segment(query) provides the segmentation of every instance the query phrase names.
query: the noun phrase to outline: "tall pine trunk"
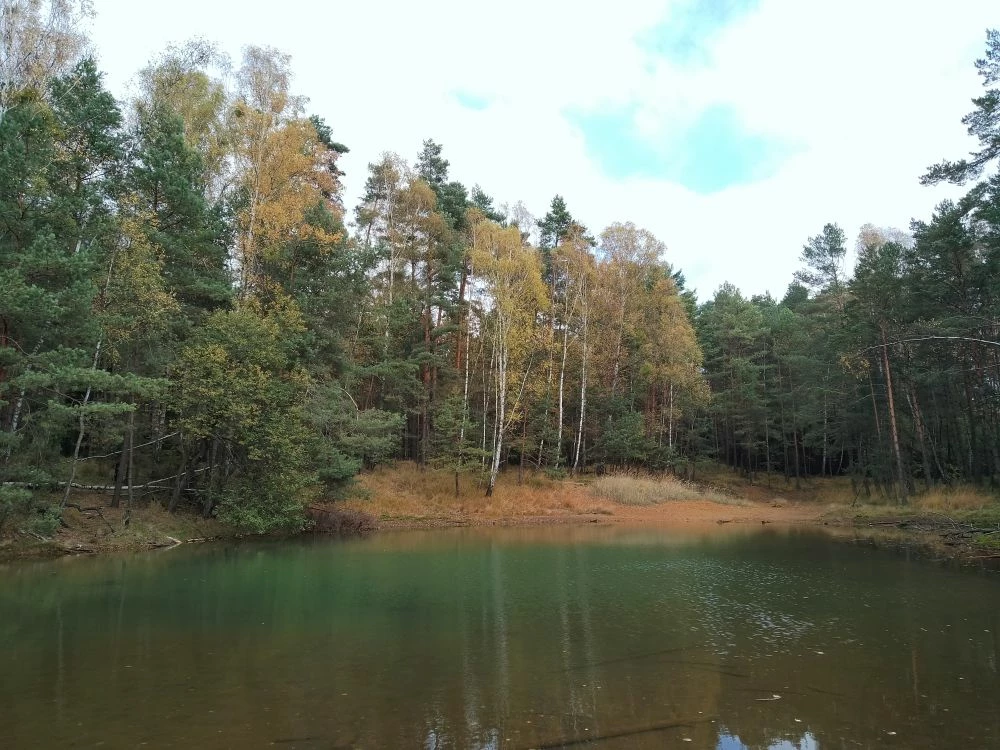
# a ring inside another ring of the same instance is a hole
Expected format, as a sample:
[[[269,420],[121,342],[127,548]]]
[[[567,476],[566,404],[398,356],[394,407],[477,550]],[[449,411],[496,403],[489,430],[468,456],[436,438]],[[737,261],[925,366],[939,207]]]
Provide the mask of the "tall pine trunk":
[[[128,463],[131,447],[132,429],[126,428],[123,438],[123,446],[116,469],[115,476],[115,485],[110,505],[110,507],[117,508],[120,504],[120,496],[123,485],[126,481],[126,476],[128,468]]]
[[[902,457],[900,449],[892,382],[891,372],[887,353],[888,349],[887,339],[884,326],[882,326],[882,335],[883,343],[882,350],[883,364],[885,372],[892,444],[895,457],[899,486],[898,491],[901,504],[905,504],[907,500],[907,482],[904,473]]]
[[[128,440],[128,448],[126,452],[127,458],[126,462],[128,483],[125,510],[123,514],[123,527],[127,527],[130,523],[133,504],[133,495],[135,483],[134,478],[134,464],[133,457],[135,412],[134,410],[129,413]]]
[[[65,507],[69,500],[77,468],[82,441],[85,434],[85,413],[92,394],[92,386],[88,385],[82,403],[78,423],[78,430],[73,453],[69,478],[67,482],[62,500],[61,507]],[[99,339],[95,348],[95,353],[91,370],[96,370],[99,362],[103,339]]]

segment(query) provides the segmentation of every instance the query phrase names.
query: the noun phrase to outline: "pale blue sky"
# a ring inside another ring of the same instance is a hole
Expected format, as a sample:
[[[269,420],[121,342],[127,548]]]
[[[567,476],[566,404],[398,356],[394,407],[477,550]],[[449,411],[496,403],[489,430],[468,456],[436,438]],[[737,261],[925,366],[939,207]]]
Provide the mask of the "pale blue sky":
[[[662,19],[637,35],[636,39],[641,48],[653,55],[667,59],[678,65],[702,66],[711,64],[711,49],[719,33],[759,7],[759,0],[710,0],[706,2],[685,2],[668,5]]]
[[[959,121],[981,89],[972,62],[983,51],[987,26],[1000,26],[1000,4],[993,0],[953,0],[947,4],[891,0],[621,0],[604,4],[511,0],[499,6],[447,0],[318,3],[312,0],[180,0],[159,4],[119,0],[95,0],[94,40],[113,90],[123,95],[133,74],[168,43],[199,36],[215,40],[237,60],[244,43],[270,44],[292,54],[296,92],[310,97],[309,112],[323,116],[351,151],[343,161],[349,206],[362,191],[367,163],[392,150],[411,160],[428,136],[442,143],[456,180],[480,185],[500,203],[521,200],[540,217],[555,193],[564,195],[572,212],[595,232],[614,220],[633,221],[652,230],[668,247],[667,256],[705,297],[727,279],[751,294],[768,290],[780,296],[788,284],[803,243],[827,222],[838,221],[853,239],[862,223],[906,227],[912,217],[923,217],[954,188],[923,188],[916,181],[928,163],[960,156],[973,146]]]
[[[668,122],[654,137],[639,132],[635,124],[636,105],[619,109],[599,110],[584,114],[568,113],[568,118],[582,133],[588,153],[608,177],[618,180],[635,177],[674,182],[698,194],[707,195],[735,186],[749,184],[772,177],[795,151],[794,141],[750,132],[741,123],[738,112],[729,105],[713,104],[701,110],[694,121],[681,128],[672,128]]]
[[[491,103],[491,99],[486,96],[467,91],[455,91],[454,96],[459,105],[467,109],[475,111],[481,111],[487,109]]]

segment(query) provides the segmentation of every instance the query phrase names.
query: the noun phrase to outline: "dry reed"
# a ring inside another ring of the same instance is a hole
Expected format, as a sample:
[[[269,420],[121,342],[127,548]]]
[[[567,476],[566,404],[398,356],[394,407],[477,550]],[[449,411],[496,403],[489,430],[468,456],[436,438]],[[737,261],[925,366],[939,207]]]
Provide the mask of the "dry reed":
[[[589,488],[594,495],[623,505],[642,506],[653,505],[673,501],[706,501],[729,505],[745,505],[746,501],[715,489],[686,482],[670,476],[655,478],[642,478],[625,475],[614,475],[597,478]]]

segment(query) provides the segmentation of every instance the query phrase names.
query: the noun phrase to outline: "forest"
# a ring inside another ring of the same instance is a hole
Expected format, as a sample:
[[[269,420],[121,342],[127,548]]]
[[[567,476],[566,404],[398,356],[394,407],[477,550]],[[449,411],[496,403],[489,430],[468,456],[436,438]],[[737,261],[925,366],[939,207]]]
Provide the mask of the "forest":
[[[853,240],[832,221],[803,242],[801,265],[782,298],[748,297],[727,283],[700,302],[662,239],[626,220],[592,229],[557,194],[536,220],[524,204],[498,204],[484,187],[455,182],[443,146],[428,138],[417,155],[386,154],[368,167],[361,204],[345,207],[337,128],[293,89],[290,55],[250,45],[236,62],[200,40],[167,49],[141,69],[133,97],[118,101],[107,89],[71,2],[53,2],[51,15],[30,2],[4,4],[0,82],[0,525],[30,512],[39,529],[53,528],[78,488],[106,488],[109,504],[127,508],[151,496],[171,511],[194,511],[251,532],[301,528],[312,499],[339,496],[357,473],[399,459],[456,475],[475,472],[488,496],[502,472],[547,472],[554,476],[632,469],[694,477],[707,462],[721,462],[753,478],[768,471],[788,478],[849,476],[860,493],[898,503],[932,485],[967,483],[996,488],[1000,473],[1000,31],[988,31],[985,57],[976,62],[984,90],[962,122],[980,146],[973,155],[929,167],[922,182],[965,184],[967,192],[904,229],[866,225]],[[62,499],[39,509],[42,496]]]

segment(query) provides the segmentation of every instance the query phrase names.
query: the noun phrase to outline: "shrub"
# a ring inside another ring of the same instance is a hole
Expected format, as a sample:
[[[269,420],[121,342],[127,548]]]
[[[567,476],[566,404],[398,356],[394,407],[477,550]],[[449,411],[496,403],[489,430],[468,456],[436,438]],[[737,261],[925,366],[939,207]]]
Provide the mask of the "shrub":
[[[0,486],[0,531],[2,531],[5,523],[9,517],[25,514],[30,510],[32,500],[32,496],[31,492],[25,489],[10,487]]]
[[[363,535],[374,532],[377,528],[377,524],[374,518],[370,514],[356,510],[340,508],[326,508],[310,507],[307,511],[307,516],[312,523],[312,529],[313,533],[344,535]]]
[[[36,535],[48,538],[52,537],[60,527],[62,520],[62,516],[61,509],[56,506],[51,506],[44,508],[39,508],[35,514],[32,514],[28,523],[28,530]]]

